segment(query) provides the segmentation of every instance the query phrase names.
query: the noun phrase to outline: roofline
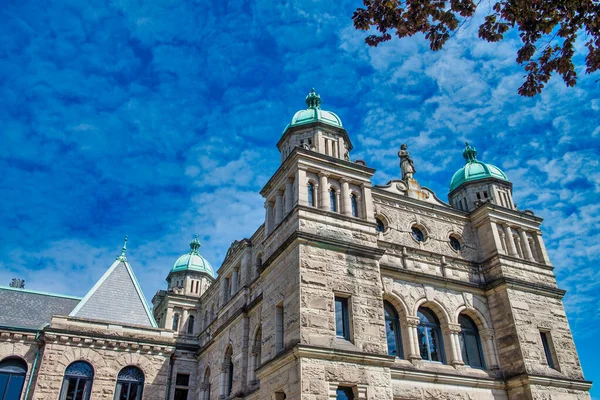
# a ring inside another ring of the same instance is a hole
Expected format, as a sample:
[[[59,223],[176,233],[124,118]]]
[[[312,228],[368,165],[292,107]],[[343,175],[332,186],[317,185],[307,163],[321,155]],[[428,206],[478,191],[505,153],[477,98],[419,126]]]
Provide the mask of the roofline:
[[[24,292],[29,293],[42,295],[56,297],[72,299],[76,300],[80,300],[83,298],[81,297],[74,296],[68,295],[58,294],[47,292],[34,290],[17,288],[6,286],[0,285],[0,290],[8,290],[20,292]]]
[[[149,309],[147,302],[142,292],[135,276],[128,262],[116,259],[111,266],[96,283],[92,288],[73,310],[69,313],[68,317],[78,317],[76,315],[91,297],[106,280],[121,262],[125,264],[126,269],[132,280],[137,293],[140,298],[141,299],[146,313],[149,318],[152,327],[157,328],[158,326],[152,314]]]
[[[453,194],[459,189],[463,187],[472,183],[481,183],[481,181],[489,180],[494,182],[501,183],[510,187],[511,193],[512,191],[513,185],[511,181],[492,176],[487,176],[485,177],[472,179],[467,181],[464,181],[459,185],[455,188],[450,190],[448,194],[448,198],[449,197]]]

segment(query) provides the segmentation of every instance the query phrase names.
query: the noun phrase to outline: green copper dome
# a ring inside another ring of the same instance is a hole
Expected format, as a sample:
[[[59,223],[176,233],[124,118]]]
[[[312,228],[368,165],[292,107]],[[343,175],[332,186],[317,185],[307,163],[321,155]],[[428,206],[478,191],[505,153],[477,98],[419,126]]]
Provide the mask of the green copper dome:
[[[204,272],[214,278],[214,270],[208,261],[199,254],[200,243],[197,236],[190,242],[190,252],[179,257],[171,269],[171,273],[189,270],[190,271]]]
[[[284,133],[288,128],[315,122],[321,122],[336,127],[343,128],[341,120],[335,113],[320,109],[321,101],[320,95],[315,92],[314,87],[306,98],[307,109],[296,112],[292,119],[291,123],[286,126]]]
[[[450,184],[450,193],[461,185],[465,183],[488,178],[494,178],[506,181],[508,181],[508,179],[504,172],[494,165],[484,163],[476,159],[477,152],[475,148],[466,143],[466,147],[463,152],[463,156],[466,161],[466,165],[459,169],[454,175]]]

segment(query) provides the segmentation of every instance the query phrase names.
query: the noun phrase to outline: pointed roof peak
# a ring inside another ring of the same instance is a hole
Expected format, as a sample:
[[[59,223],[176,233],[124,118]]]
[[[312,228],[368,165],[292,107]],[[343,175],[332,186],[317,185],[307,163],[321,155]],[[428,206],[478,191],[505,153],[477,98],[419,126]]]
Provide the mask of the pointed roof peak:
[[[127,247],[126,249],[128,238],[127,234],[124,239],[124,242],[121,253],[116,259],[116,260],[124,262],[127,261],[126,254]]]

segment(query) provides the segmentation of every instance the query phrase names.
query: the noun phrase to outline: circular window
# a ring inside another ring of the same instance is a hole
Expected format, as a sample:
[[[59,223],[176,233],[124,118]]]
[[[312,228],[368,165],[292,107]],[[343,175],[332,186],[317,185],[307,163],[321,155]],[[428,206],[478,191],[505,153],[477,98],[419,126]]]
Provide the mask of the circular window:
[[[449,240],[451,246],[454,250],[459,251],[461,250],[461,244],[459,240],[456,237],[452,236],[451,236]]]
[[[376,224],[377,222],[376,231],[379,233],[383,233],[385,230],[385,224],[381,218],[380,217],[376,217]]]
[[[423,233],[420,229],[416,227],[412,227],[411,234],[414,240],[415,240],[419,242],[424,242],[425,238],[425,237]]]

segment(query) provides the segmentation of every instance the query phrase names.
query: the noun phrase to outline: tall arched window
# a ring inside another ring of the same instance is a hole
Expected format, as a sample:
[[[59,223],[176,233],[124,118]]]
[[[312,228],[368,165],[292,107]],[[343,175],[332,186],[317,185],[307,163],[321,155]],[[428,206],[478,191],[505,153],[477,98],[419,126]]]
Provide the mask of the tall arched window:
[[[188,319],[187,333],[191,336],[194,332],[194,326],[195,320],[194,316],[189,316]]]
[[[329,191],[330,203],[330,210],[336,212],[337,212],[337,208],[336,193],[334,189],[330,189]]]
[[[351,209],[352,215],[353,217],[357,217],[359,216],[358,209],[358,203],[357,196],[354,194],[353,193],[350,197],[351,203]]]
[[[310,182],[309,182],[307,186],[308,196],[308,205],[312,207],[315,207],[315,201],[314,184]]]
[[[461,348],[462,356],[464,363],[472,367],[481,368],[485,368],[485,366],[481,344],[481,343],[477,327],[473,320],[469,317],[461,314],[458,319],[458,321],[461,327],[461,331],[459,335],[459,339]]]
[[[251,350],[252,354],[251,363],[249,374],[251,383],[257,381],[256,376],[255,370],[259,367],[261,363],[262,354],[262,330],[260,327],[255,334]]]
[[[400,324],[398,314],[393,306],[388,302],[384,300],[384,310],[386,333],[388,349],[388,354],[393,355],[400,358],[403,358],[403,352],[401,335]]]
[[[203,395],[202,400],[210,400],[211,385],[210,384],[210,374],[211,372],[209,367],[207,367],[204,376],[202,384]]]
[[[94,373],[92,366],[88,363],[84,361],[77,361],[70,364],[65,371],[59,400],[88,400],[90,397]]]
[[[134,366],[127,366],[120,371],[117,378],[117,383],[115,393],[114,400],[140,400],[142,397],[143,388],[145,379],[142,371],[138,368]]]
[[[230,345],[226,350],[223,367],[221,375],[221,396],[230,396],[232,392],[233,386],[233,378],[234,368],[233,359],[232,348]]]
[[[24,383],[27,370],[27,364],[22,359],[15,357],[4,358],[0,364],[0,400],[14,400],[20,398]]]
[[[173,317],[172,326],[172,330],[174,331],[178,331],[179,323],[179,315],[178,313],[174,313]]]
[[[439,321],[432,311],[424,307],[420,307],[417,314],[420,320],[420,323],[417,329],[418,333],[418,338],[420,353],[423,360],[445,363],[442,336]]]
[[[205,310],[203,322],[203,329],[206,329],[208,326],[208,312],[209,314],[208,310]]]

